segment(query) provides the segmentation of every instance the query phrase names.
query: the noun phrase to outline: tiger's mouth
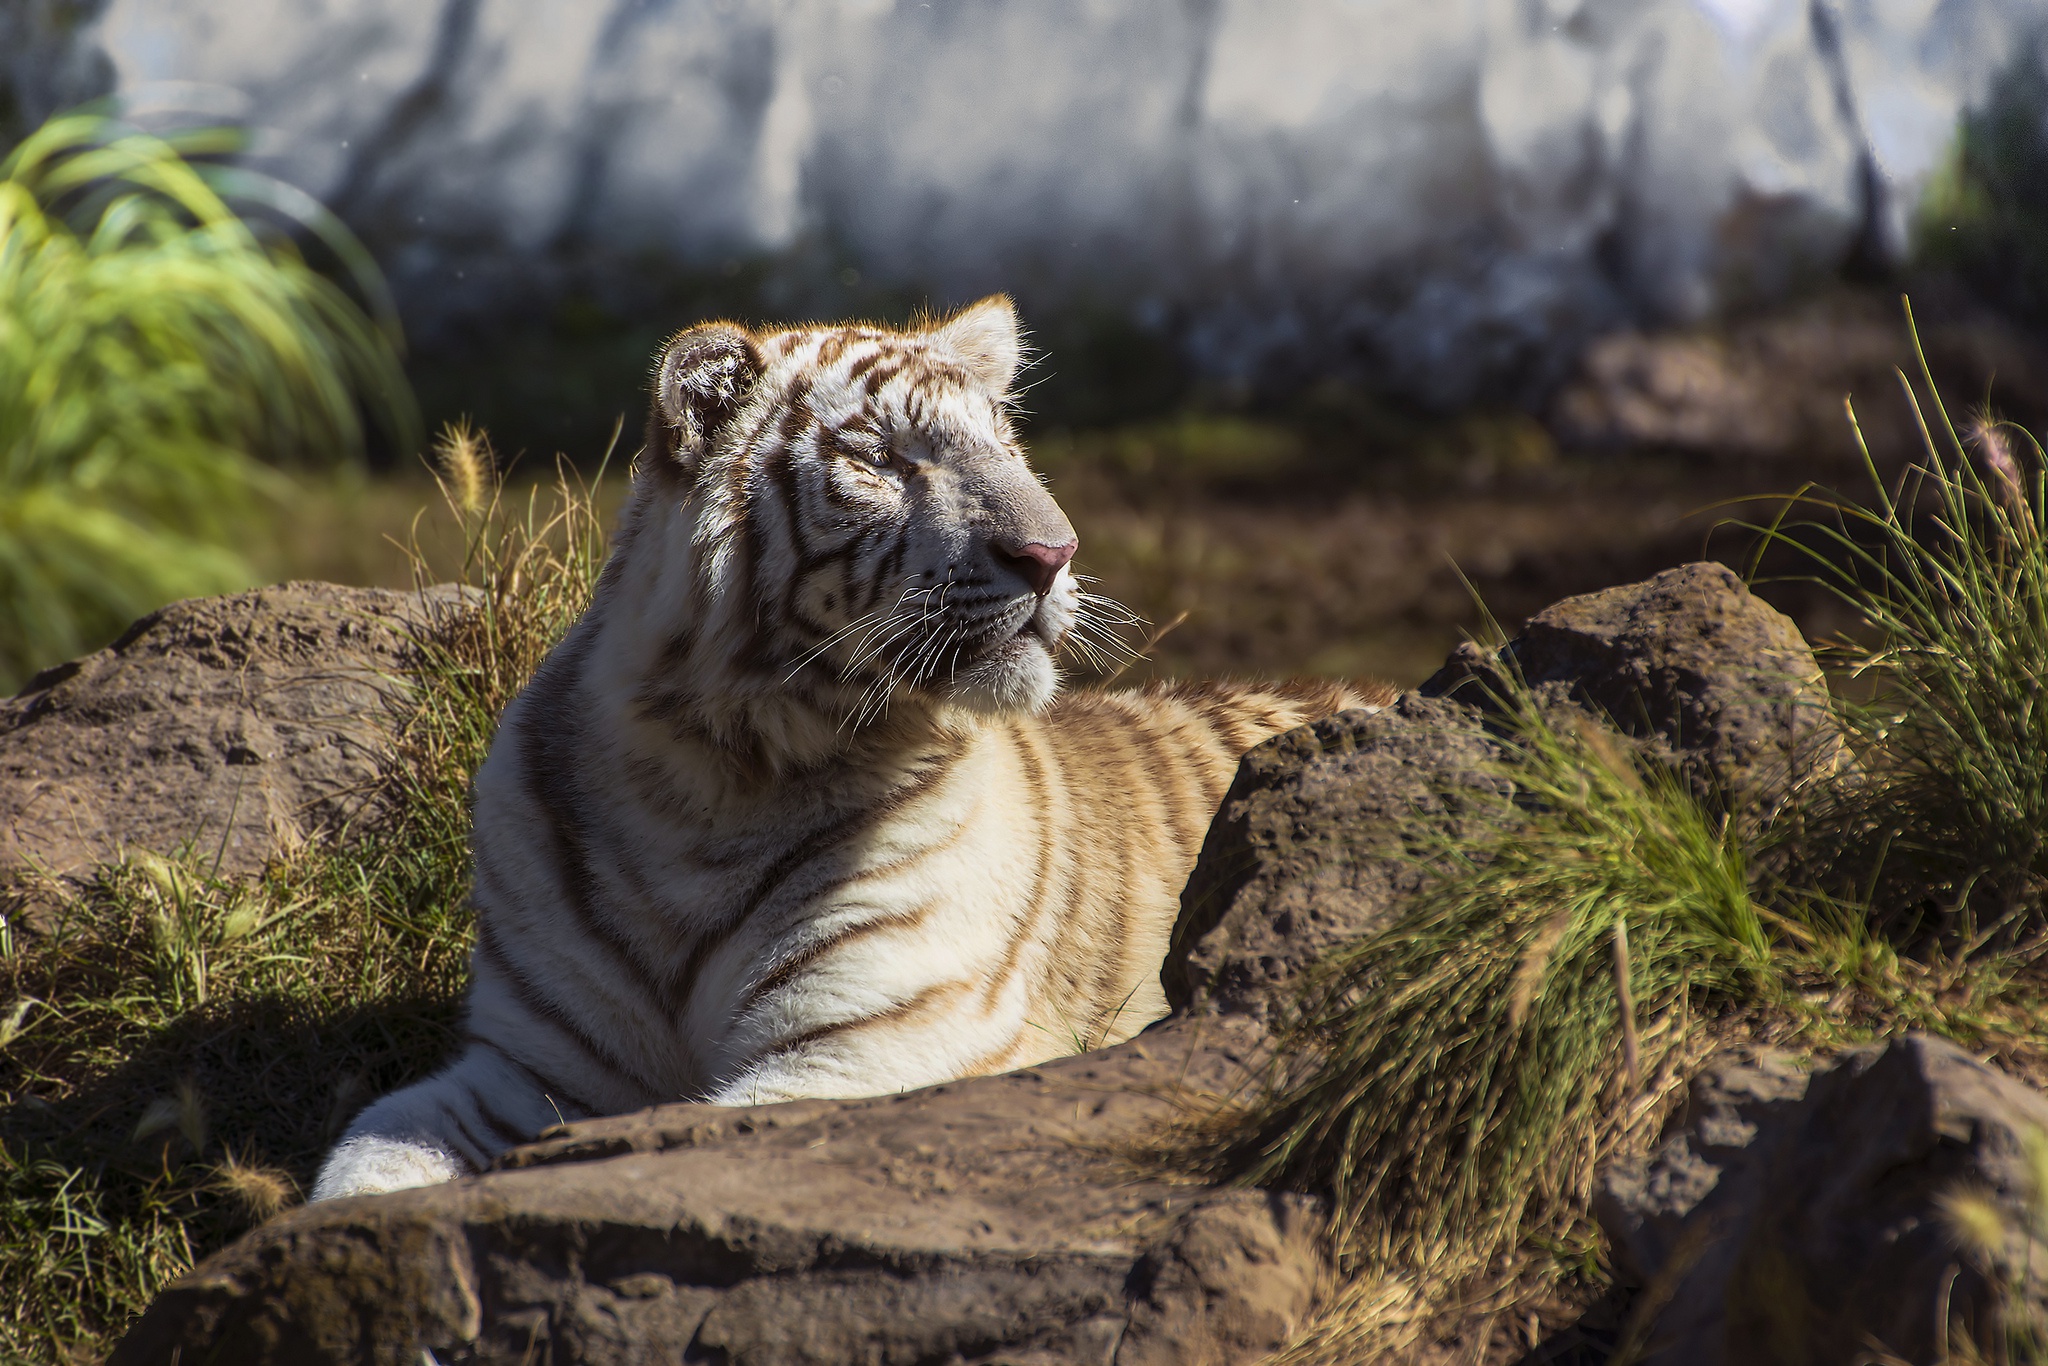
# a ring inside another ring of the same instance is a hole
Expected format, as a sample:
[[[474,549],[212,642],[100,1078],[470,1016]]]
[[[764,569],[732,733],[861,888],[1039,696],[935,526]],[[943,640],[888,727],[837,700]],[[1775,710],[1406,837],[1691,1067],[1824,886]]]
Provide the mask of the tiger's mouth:
[[[1020,644],[1035,642],[1051,653],[1056,653],[1067,634],[1068,623],[1049,597],[1022,597],[998,617],[975,645],[963,653],[963,657],[978,660]]]
[[[957,702],[994,710],[1033,709],[1048,700],[1057,685],[1056,655],[1067,630],[1066,615],[1053,601],[1028,595],[1006,605],[959,646],[952,665],[942,676],[945,693]]]

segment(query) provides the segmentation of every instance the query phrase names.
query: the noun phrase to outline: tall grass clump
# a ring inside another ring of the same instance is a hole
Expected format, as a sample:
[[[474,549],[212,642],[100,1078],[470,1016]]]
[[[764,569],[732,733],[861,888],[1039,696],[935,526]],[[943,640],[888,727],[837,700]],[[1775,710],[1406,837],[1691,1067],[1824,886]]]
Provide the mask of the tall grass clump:
[[[1839,788],[1834,801],[1794,833],[1810,872],[1838,894],[1867,894],[1899,935],[1930,934],[1965,951],[2039,930],[2048,872],[2048,702],[2048,501],[2041,446],[2026,432],[1982,412],[1957,431],[1920,357],[1926,404],[1902,372],[1898,378],[1919,421],[1923,459],[1886,481],[1862,449],[1873,492],[1867,503],[1802,494],[1803,505],[1823,504],[1825,515],[1768,529],[1768,539],[1796,545],[1815,567],[1811,577],[1851,608],[1863,624],[1862,638],[1837,642],[1830,652],[1835,665],[1873,688],[1870,703],[1842,709],[1862,761],[1862,781]]]
[[[1685,1049],[1694,1002],[1751,993],[1771,967],[1772,937],[1750,894],[1746,855],[1726,822],[1713,818],[1677,773],[1592,724],[1573,725],[1545,713],[1525,687],[1509,685],[1499,774],[1510,792],[1492,814],[1497,836],[1440,853],[1443,861],[1400,922],[1334,952],[1317,970],[1285,1030],[1279,1055],[1297,1062],[1232,1125],[1223,1165],[1254,1181],[1325,1191],[1333,1199],[1335,1241],[1354,1270],[1444,1277],[1484,1269],[1526,1234],[1555,1227],[1585,1206],[1596,1161],[1652,1117]]]
[[[1381,1360],[1455,1303],[1508,1304],[1575,1248],[1591,1268],[1585,1218],[1597,1162],[1647,1143],[1675,1091],[1707,1049],[1743,1037],[1824,1049],[1918,1027],[2038,1068],[2048,1056],[2043,963],[2048,813],[2048,461],[2033,438],[1983,413],[1956,430],[1921,360],[1922,393],[1900,376],[1919,416],[1925,457],[1891,481],[1863,453],[1875,493],[1867,504],[1803,490],[1758,540],[1809,556],[1809,575],[1855,612],[1860,628],[1824,653],[1869,696],[1830,704],[1848,742],[1839,772],[1803,777],[1756,820],[1731,820],[1679,770],[1569,707],[1547,709],[1519,678],[1496,679],[1499,800],[1482,836],[1461,847],[1434,847],[1422,884],[1393,925],[1336,950],[1316,969],[1282,1027],[1274,1070],[1260,1093],[1214,1117],[1191,1145],[1211,1172],[1328,1195],[1334,1248],[1353,1281],[1287,1360]]]
[[[109,638],[136,616],[178,596],[246,587],[254,573],[233,545],[237,529],[281,486],[275,462],[341,460],[363,450],[367,416],[403,447],[413,440],[413,405],[397,359],[397,327],[387,305],[374,322],[341,286],[309,265],[286,234],[231,208],[231,197],[317,234],[349,268],[370,299],[383,299],[374,268],[346,230],[298,190],[204,160],[236,149],[234,137],[214,130],[163,140],[96,114],[53,118],[0,160],[0,687]]]
[[[365,1101],[428,1073],[450,1050],[470,942],[467,790],[502,710],[588,601],[606,547],[589,491],[565,468],[553,484],[514,498],[497,482],[484,439],[461,428],[443,437],[438,471],[469,544],[461,594],[432,594],[395,694],[373,818],[278,854],[255,882],[219,877],[204,846],[168,858],[140,853],[97,870],[82,887],[48,886],[31,927],[0,919],[0,1361],[96,1360],[168,1280],[299,1196],[340,1128]]]

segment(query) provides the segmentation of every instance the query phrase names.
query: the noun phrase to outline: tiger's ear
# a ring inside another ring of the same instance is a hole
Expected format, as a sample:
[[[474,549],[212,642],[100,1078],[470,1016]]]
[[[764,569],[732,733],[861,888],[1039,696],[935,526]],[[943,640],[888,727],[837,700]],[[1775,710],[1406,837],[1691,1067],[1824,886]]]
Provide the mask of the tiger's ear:
[[[1006,397],[1022,361],[1022,345],[1015,308],[1008,295],[996,294],[984,298],[930,332],[933,340],[959,357],[994,396]]]
[[[667,343],[655,364],[647,444],[653,455],[665,455],[693,474],[715,432],[742,407],[762,369],[762,357],[752,337],[735,323],[712,322],[680,332]]]

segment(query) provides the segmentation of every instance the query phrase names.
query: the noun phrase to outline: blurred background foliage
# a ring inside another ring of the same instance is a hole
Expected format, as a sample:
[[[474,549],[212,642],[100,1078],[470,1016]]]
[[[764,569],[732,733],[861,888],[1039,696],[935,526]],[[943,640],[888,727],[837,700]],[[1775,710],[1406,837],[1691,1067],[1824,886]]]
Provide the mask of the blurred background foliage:
[[[2048,322],[2048,71],[2041,48],[2026,52],[2001,74],[1981,107],[1964,113],[1952,151],[1924,196],[1918,223],[1918,253],[1924,263],[1958,270],[1978,289],[2034,323]]]
[[[141,614],[177,597],[248,587],[259,571],[243,548],[251,524],[282,509],[292,490],[281,470],[360,459],[370,431],[402,446],[415,441],[416,415],[400,363],[398,326],[369,260],[341,225],[298,190],[213,160],[240,150],[239,136],[214,129],[163,139],[94,113],[53,118],[0,161],[0,687],[18,683],[35,669],[103,643]],[[302,255],[284,226],[301,228],[324,244],[378,317]]]

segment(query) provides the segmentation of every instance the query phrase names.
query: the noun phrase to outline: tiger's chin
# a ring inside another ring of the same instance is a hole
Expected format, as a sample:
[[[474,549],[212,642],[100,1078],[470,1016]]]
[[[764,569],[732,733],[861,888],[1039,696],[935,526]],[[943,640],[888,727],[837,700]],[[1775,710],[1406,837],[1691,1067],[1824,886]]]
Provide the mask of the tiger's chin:
[[[1033,630],[1025,629],[991,649],[960,670],[952,679],[947,692],[948,700],[977,711],[992,714],[1036,711],[1050,702],[1058,688],[1059,678],[1051,647]]]

